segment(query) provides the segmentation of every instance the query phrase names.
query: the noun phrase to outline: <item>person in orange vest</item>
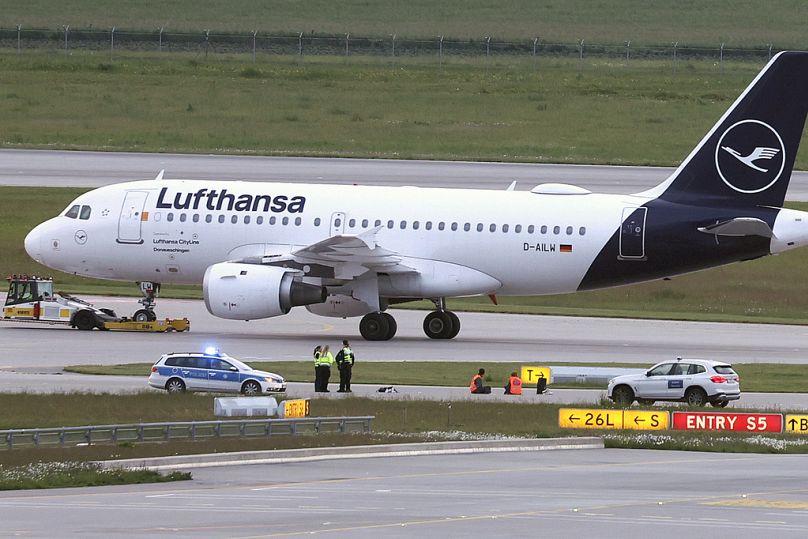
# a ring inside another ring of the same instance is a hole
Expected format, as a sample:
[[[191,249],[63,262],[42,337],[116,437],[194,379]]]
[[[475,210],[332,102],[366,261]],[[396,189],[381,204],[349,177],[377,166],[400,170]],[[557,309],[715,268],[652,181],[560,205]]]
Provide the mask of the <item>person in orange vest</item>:
[[[469,388],[471,393],[476,394],[490,394],[491,390],[490,386],[484,385],[483,377],[485,373],[485,369],[480,368],[477,374],[471,380]]]
[[[522,395],[522,382],[515,371],[510,374],[508,382],[505,387],[505,394],[518,395]]]

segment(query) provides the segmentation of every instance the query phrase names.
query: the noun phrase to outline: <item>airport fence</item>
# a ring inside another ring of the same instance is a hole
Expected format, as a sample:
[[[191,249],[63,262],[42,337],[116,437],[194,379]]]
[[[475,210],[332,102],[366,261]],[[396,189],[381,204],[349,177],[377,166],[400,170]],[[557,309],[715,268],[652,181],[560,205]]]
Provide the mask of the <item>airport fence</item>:
[[[658,45],[634,44],[630,39],[618,44],[599,44],[580,39],[568,42],[551,42],[535,36],[519,40],[503,40],[489,35],[467,40],[437,36],[433,38],[411,38],[392,34],[384,36],[360,36],[349,33],[338,35],[322,35],[313,33],[272,34],[255,31],[240,33],[224,33],[202,30],[195,32],[175,32],[163,28],[147,31],[113,28],[108,29],[59,27],[55,29],[17,27],[0,27],[0,49],[21,54],[28,52],[47,52],[66,55],[84,53],[107,54],[111,60],[118,54],[135,52],[151,54],[189,53],[207,58],[212,55],[250,58],[255,62],[259,57],[280,56],[340,56],[347,57],[430,58],[440,64],[454,60],[475,58],[490,61],[519,58],[532,60],[534,64],[542,58],[601,58],[628,62],[641,59],[665,59],[675,63],[690,60],[714,60],[723,69],[725,61],[765,62],[779,50],[772,43],[749,48],[728,47],[722,42],[712,46],[677,43]]]
[[[347,416],[343,417],[313,417],[294,419],[254,419],[126,424],[49,428],[0,430],[0,439],[7,450],[29,447],[67,447],[80,445],[130,443],[161,442],[176,440],[196,440],[229,437],[255,438],[282,435],[293,435],[327,433],[371,432],[373,416]]]

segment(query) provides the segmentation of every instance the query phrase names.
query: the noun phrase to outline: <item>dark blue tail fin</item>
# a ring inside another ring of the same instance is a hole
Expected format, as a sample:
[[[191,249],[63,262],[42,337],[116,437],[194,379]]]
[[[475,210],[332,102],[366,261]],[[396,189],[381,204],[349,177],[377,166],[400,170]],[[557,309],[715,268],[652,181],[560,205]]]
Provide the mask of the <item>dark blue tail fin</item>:
[[[731,206],[765,206],[782,207],[808,111],[808,52],[781,52],[772,59],[679,167],[664,183],[642,194],[673,202],[700,205]]]

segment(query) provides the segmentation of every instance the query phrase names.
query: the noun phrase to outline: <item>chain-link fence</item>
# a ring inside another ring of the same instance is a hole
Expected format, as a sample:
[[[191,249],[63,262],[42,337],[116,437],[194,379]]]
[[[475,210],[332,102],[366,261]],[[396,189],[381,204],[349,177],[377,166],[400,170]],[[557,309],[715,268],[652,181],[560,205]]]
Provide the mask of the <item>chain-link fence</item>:
[[[690,46],[678,43],[667,45],[634,45],[629,39],[622,44],[596,44],[582,39],[566,43],[548,42],[536,37],[515,41],[504,41],[488,36],[468,40],[446,39],[442,36],[429,39],[414,39],[393,35],[372,37],[348,35],[317,35],[313,33],[300,33],[292,35],[272,35],[255,31],[235,34],[216,33],[205,30],[197,32],[171,32],[161,28],[153,31],[137,31],[122,29],[76,29],[65,26],[58,29],[17,28],[0,28],[0,49],[15,50],[21,54],[27,52],[46,52],[68,54],[76,52],[108,52],[113,57],[116,52],[167,53],[191,53],[201,55],[245,55],[255,60],[259,55],[308,56],[345,56],[360,55],[382,57],[434,57],[440,62],[456,58],[476,58],[519,57],[525,58],[558,57],[619,59],[626,62],[639,59],[667,59],[675,62],[694,59],[711,59],[717,62],[734,61],[764,62],[779,50],[767,43],[756,48],[735,48],[719,43],[714,46]]]

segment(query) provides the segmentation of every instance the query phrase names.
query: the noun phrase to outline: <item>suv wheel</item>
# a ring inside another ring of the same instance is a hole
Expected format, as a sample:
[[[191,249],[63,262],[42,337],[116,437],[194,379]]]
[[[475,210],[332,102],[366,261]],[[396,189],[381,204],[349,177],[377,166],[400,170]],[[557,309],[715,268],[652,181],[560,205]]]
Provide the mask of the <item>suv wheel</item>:
[[[705,391],[700,387],[693,387],[688,390],[685,396],[686,401],[689,406],[698,407],[702,407],[706,405],[707,400],[707,396]]]
[[[612,398],[614,402],[618,405],[622,407],[629,407],[633,403],[634,399],[634,394],[631,388],[624,385],[622,385],[615,388],[612,393]]]

